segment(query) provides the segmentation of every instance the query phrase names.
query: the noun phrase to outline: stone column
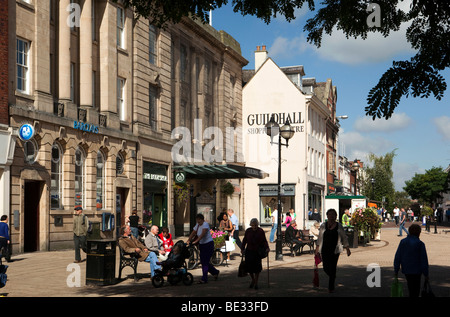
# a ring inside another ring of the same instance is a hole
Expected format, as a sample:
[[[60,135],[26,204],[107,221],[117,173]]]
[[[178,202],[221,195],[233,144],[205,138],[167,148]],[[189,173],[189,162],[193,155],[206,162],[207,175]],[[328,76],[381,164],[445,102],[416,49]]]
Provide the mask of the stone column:
[[[70,0],[60,0],[59,15],[59,46],[58,57],[59,61],[58,65],[59,81],[59,99],[62,101],[66,101],[70,100],[70,68],[71,64],[70,57],[70,43],[71,33],[70,26],[68,22],[68,19],[70,12],[66,10],[68,9],[70,4]]]
[[[92,61],[93,63],[92,54],[93,44],[92,31],[92,0],[85,0],[82,9],[80,23],[80,93],[80,107],[92,107],[92,78],[93,68]]]

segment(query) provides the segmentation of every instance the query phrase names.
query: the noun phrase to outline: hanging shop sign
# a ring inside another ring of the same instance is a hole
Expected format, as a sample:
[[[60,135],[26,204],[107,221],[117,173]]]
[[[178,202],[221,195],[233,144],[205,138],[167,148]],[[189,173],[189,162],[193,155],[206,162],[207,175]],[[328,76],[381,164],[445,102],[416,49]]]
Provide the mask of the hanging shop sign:
[[[34,137],[35,131],[33,125],[26,123],[28,124],[23,124],[19,129],[18,135],[21,140],[24,141],[28,141]]]

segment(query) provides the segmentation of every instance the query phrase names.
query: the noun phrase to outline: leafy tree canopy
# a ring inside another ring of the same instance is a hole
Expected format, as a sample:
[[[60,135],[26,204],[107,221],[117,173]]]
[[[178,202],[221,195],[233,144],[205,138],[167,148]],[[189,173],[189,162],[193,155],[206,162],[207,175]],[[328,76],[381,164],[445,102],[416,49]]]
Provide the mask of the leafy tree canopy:
[[[401,23],[409,23],[406,35],[407,40],[417,52],[410,60],[394,61],[392,65],[381,77],[376,85],[368,92],[366,114],[374,119],[383,117],[387,119],[391,117],[403,96],[427,98],[431,96],[441,101],[447,86],[445,79],[440,73],[450,65],[450,0],[411,0],[411,7],[406,13],[398,7],[405,0],[322,0],[315,16],[307,20],[304,29],[308,34],[307,41],[320,47],[323,34],[332,34],[333,30],[342,30],[347,37],[366,38],[369,32],[378,32],[387,37],[390,32],[399,30]],[[283,16],[289,21],[295,19],[295,10],[307,4],[310,11],[316,11],[315,0],[124,0],[119,0],[127,7],[132,7],[137,15],[148,18],[151,23],[162,28],[168,23],[179,23],[184,16],[190,16],[206,22],[209,16],[209,11],[222,7],[230,2],[235,12],[244,15],[253,15],[268,23],[278,15]],[[381,21],[380,26],[369,26],[367,20],[369,15],[368,6],[372,2],[380,5]]]
[[[410,195],[412,199],[418,199],[426,203],[431,204],[441,197],[441,193],[445,192],[448,188],[450,176],[450,174],[446,173],[441,167],[434,167],[427,171],[423,174],[417,174],[410,180],[405,182],[406,187],[402,188]]]

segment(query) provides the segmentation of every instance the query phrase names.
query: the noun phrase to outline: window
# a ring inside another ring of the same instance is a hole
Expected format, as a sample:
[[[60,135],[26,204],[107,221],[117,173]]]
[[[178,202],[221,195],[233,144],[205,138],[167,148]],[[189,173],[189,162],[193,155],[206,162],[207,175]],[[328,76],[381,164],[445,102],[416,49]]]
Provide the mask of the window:
[[[35,140],[33,138],[32,140],[26,141],[24,144],[24,159],[25,163],[29,164],[33,164],[36,160],[38,152],[38,146]]]
[[[185,45],[181,45],[180,48],[180,80],[183,82],[188,82],[188,75],[189,77],[188,70],[188,63],[187,50]]]
[[[117,7],[117,46],[121,48],[125,48],[124,45],[124,36],[125,20],[125,16],[124,9],[120,7]]]
[[[126,113],[124,96],[125,90],[125,79],[119,77],[117,80],[117,115],[118,113],[120,121],[125,121],[126,119]]]
[[[16,62],[17,72],[16,77],[17,85],[16,89],[22,92],[29,93],[28,80],[29,63],[28,56],[30,44],[26,41],[17,38],[16,47]]]
[[[122,175],[124,172],[124,159],[121,153],[118,153],[117,157],[116,158],[116,174],[118,175]]]
[[[149,25],[149,62],[152,64],[156,64],[157,58],[157,31],[155,26],[151,25]]]
[[[75,102],[75,65],[76,64],[72,63],[70,65],[70,100],[73,102]]]
[[[84,208],[84,171],[85,155],[83,150],[79,147],[78,147],[75,153],[75,207],[80,206]]]
[[[103,153],[99,150],[97,154],[96,171],[96,177],[97,175],[96,184],[96,206],[97,210],[100,210],[104,208],[104,201],[105,179],[105,166],[104,161],[105,161]]]
[[[149,122],[151,129],[156,130],[157,128],[157,91],[156,87],[152,86],[150,86],[149,91]]]
[[[55,143],[52,147],[51,152],[51,185],[50,187],[51,209],[60,209],[62,206],[62,151],[59,145]]]

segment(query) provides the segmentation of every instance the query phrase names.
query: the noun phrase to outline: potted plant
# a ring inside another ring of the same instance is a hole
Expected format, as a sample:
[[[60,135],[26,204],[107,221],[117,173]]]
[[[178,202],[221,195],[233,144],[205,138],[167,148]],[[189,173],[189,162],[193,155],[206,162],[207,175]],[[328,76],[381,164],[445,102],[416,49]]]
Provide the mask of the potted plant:
[[[178,205],[181,205],[182,203],[186,203],[189,198],[189,184],[187,183],[183,184],[173,184],[173,188],[176,199]]]
[[[214,242],[214,245],[215,249],[219,249],[225,245],[228,234],[226,231],[216,230],[212,230],[211,228],[210,232]]]
[[[230,196],[234,193],[235,189],[234,186],[231,182],[227,181],[224,185],[221,186],[221,190],[225,195]]]

